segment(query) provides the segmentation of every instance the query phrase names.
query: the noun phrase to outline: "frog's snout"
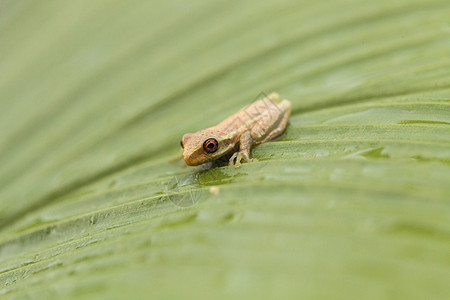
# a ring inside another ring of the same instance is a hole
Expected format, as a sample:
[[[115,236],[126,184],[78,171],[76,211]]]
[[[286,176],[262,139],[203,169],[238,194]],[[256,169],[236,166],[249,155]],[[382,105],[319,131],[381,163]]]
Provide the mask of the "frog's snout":
[[[204,157],[199,156],[194,153],[188,154],[187,151],[184,151],[183,154],[183,158],[185,162],[188,166],[197,166],[202,164],[206,162],[204,158]]]
[[[188,166],[195,166],[199,164],[195,162],[197,161],[192,157],[192,155],[187,154],[186,151],[183,151],[183,158],[185,162]]]

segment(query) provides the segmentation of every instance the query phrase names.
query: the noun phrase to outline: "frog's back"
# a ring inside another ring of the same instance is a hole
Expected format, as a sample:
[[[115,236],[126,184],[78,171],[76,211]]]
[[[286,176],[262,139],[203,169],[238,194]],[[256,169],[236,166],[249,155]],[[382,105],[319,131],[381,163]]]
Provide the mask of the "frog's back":
[[[273,93],[268,96],[252,103],[226,119],[216,126],[215,128],[223,130],[225,129],[231,135],[238,137],[244,132],[251,131],[252,135],[256,142],[260,142],[270,134],[273,130],[279,126],[283,119],[288,118],[291,110],[291,103],[287,100],[279,101],[279,96],[277,93]]]
[[[274,101],[268,102],[269,101],[264,102],[266,109],[256,120],[251,127],[251,135],[255,143],[261,143],[272,139],[276,137],[282,133],[286,127],[288,119],[290,115],[291,108],[291,104],[288,100],[284,100],[278,103]]]

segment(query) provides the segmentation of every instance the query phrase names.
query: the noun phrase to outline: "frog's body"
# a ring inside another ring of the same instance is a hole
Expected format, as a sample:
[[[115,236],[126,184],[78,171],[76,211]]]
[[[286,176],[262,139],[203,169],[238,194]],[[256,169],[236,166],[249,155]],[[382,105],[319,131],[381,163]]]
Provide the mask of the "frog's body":
[[[291,109],[291,103],[287,100],[279,101],[279,94],[273,93],[268,96],[253,103],[245,107],[238,112],[232,115],[217,125],[194,133],[189,133],[184,135],[181,142],[183,149],[184,147],[183,156],[186,163],[191,166],[199,165],[219,158],[228,154],[234,153],[230,159],[230,165],[240,166],[242,158],[246,161],[254,161],[249,156],[252,145],[259,144],[270,140],[282,134],[286,128]]]

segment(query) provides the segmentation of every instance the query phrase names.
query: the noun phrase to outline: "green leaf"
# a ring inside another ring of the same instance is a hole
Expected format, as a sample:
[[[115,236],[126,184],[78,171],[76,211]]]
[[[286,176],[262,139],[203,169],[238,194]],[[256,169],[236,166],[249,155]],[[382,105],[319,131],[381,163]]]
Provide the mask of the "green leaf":
[[[449,296],[450,260],[450,6],[448,1],[194,1],[6,1],[0,3],[0,217],[0,298],[5,299],[148,299],[256,299],[443,299]],[[183,161],[170,162],[178,154],[181,135],[212,126],[252,101],[261,93],[274,91],[292,102],[293,109],[289,127],[282,137],[255,147],[251,155],[259,160],[236,169],[228,166],[185,167]]]

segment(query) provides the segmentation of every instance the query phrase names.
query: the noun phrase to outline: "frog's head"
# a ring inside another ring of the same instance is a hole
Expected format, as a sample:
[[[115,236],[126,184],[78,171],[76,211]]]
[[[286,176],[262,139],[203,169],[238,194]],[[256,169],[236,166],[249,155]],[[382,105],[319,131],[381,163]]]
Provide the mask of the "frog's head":
[[[188,133],[183,136],[180,144],[183,149],[183,157],[187,165],[191,166],[195,166],[212,161],[222,156],[231,150],[235,146],[231,138],[220,136],[209,129],[205,129],[195,133]]]

